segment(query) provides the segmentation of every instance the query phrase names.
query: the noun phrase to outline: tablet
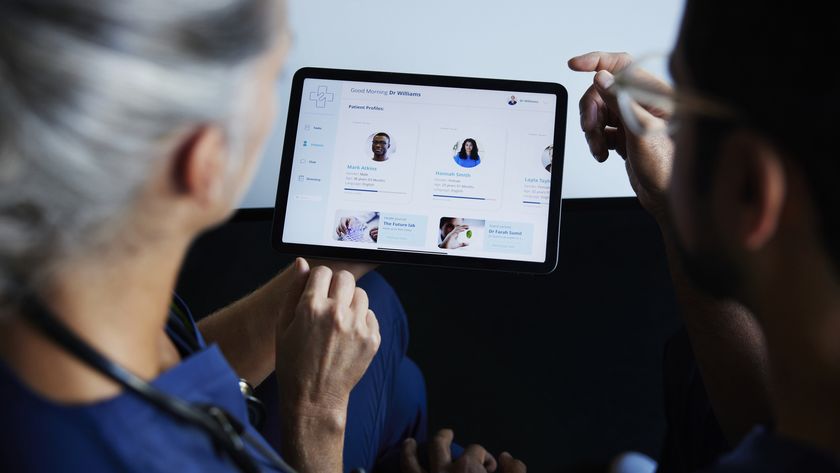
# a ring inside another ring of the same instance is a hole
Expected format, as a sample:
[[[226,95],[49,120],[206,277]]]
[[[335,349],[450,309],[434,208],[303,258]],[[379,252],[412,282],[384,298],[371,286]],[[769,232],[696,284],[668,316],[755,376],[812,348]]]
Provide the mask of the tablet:
[[[557,265],[563,159],[566,122],[567,92],[561,84],[348,70],[305,68],[294,74],[272,230],[272,244],[281,253],[302,256],[537,273],[550,273]]]

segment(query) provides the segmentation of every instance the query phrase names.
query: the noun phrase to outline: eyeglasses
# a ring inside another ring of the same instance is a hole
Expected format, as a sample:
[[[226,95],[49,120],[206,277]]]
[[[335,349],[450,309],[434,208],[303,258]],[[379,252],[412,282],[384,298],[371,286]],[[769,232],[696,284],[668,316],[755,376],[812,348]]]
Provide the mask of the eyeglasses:
[[[673,134],[679,126],[675,116],[683,114],[697,114],[709,118],[729,120],[741,120],[741,114],[733,108],[714,100],[685,91],[676,91],[667,66],[668,55],[662,54],[650,54],[642,57],[615,74],[615,80],[612,87],[615,93],[622,121],[630,132],[640,136],[664,133]]]

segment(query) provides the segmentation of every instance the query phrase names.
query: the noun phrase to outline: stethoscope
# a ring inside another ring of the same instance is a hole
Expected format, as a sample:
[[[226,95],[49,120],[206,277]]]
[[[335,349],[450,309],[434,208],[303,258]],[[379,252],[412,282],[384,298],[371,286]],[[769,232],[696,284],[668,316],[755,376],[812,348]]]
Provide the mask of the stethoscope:
[[[284,473],[295,473],[294,469],[247,431],[242,423],[218,406],[191,403],[170,395],[156,388],[116,363],[109,360],[78,337],[58,320],[54,316],[38,299],[30,298],[24,302],[22,309],[26,319],[46,336],[69,353],[127,390],[172,416],[202,430],[208,435],[217,449],[225,452],[242,473],[257,473],[261,471],[256,459],[246,450],[246,444],[254,448],[265,460],[266,465]]]

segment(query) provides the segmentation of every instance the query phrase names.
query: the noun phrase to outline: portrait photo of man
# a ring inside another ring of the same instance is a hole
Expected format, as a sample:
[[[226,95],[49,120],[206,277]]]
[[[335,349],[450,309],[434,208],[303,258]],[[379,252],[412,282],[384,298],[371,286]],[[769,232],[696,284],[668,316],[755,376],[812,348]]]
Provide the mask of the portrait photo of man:
[[[391,138],[386,132],[379,132],[372,136],[371,145],[371,150],[373,154],[372,161],[382,162],[387,161],[389,158],[388,152],[390,147]]]

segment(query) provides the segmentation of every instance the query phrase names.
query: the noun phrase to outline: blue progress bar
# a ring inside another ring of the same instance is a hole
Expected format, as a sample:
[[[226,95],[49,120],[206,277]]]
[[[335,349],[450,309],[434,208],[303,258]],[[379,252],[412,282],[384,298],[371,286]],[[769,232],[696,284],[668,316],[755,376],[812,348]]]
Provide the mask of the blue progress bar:
[[[486,200],[485,198],[475,197],[458,196],[444,195],[433,194],[434,197],[453,198],[459,199],[478,200]]]
[[[349,191],[368,192],[378,192],[377,190],[367,189],[362,189],[348,188],[344,188],[344,190]]]

